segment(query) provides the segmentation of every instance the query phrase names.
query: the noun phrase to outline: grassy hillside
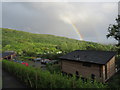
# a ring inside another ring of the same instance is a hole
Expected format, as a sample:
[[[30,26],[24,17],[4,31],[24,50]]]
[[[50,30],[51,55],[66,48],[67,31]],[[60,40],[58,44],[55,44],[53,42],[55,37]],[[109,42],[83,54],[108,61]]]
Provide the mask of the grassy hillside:
[[[31,56],[35,56],[42,55],[40,56],[45,57],[47,56],[49,58],[55,58],[62,54],[75,50],[79,49],[82,50],[87,50],[85,49],[94,50],[105,50],[109,51],[111,50],[115,50],[115,47],[111,45],[104,45],[96,43],[91,42],[81,41],[73,39],[51,35],[41,34],[35,34],[27,32],[19,31],[11,29],[2,28],[2,47],[3,51],[9,50],[13,50],[17,52],[18,54],[23,55]]]

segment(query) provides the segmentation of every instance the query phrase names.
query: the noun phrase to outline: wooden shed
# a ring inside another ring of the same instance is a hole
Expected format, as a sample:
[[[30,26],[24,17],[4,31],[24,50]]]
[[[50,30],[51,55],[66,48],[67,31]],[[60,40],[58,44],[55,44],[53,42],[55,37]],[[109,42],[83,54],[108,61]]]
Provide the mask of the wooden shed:
[[[100,51],[84,50],[78,50],[71,52],[61,57],[60,56],[61,62],[61,69],[63,73],[66,73],[70,75],[76,74],[74,75],[78,76],[82,76],[84,78],[89,78],[96,79],[96,80],[104,83],[105,82],[112,76],[114,75],[116,71],[115,64],[115,55],[116,53],[112,51]]]

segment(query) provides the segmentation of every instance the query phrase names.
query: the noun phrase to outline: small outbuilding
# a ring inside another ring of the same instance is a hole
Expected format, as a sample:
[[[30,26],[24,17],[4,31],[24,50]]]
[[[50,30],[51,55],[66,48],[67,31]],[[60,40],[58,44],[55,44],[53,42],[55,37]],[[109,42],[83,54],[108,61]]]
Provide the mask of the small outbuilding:
[[[2,52],[4,53],[0,54],[0,60],[4,59],[11,60],[16,56],[16,53],[13,51],[5,51],[7,52]]]
[[[84,78],[91,78],[104,83],[105,82],[112,76],[115,74],[116,70],[115,65],[116,67],[115,62],[115,58],[116,52],[110,51],[100,51],[84,50],[77,50],[72,52],[71,52],[61,57],[60,56],[61,62],[61,69],[63,73],[66,73],[71,75],[74,74],[77,76],[82,76]]]

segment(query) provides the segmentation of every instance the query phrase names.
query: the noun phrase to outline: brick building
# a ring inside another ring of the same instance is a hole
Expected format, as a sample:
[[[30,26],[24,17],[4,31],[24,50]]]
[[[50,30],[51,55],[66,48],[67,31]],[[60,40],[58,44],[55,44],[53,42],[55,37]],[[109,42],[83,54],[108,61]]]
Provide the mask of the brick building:
[[[110,51],[99,51],[83,50],[77,50],[60,57],[61,61],[61,69],[63,73],[66,73],[70,75],[75,74],[76,76],[80,76],[80,75],[84,78],[89,78],[96,79],[96,80],[104,83],[105,82],[116,72],[115,63],[115,54],[117,53]]]

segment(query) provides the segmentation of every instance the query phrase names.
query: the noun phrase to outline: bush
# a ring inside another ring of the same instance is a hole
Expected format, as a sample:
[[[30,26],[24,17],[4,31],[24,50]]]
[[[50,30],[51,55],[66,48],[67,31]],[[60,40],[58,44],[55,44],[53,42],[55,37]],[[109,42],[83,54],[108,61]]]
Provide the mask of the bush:
[[[58,74],[54,72],[52,75],[49,71],[43,71],[40,69],[35,68],[31,67],[27,67],[18,63],[10,61],[4,60],[3,61],[3,69],[4,69],[9,72],[14,74],[17,77],[29,87],[34,88],[106,88],[107,86],[97,82],[91,83],[91,81],[89,81],[85,83],[83,83],[81,79],[78,79],[78,81],[74,75],[72,78],[71,78],[67,76],[64,76],[60,73]]]

